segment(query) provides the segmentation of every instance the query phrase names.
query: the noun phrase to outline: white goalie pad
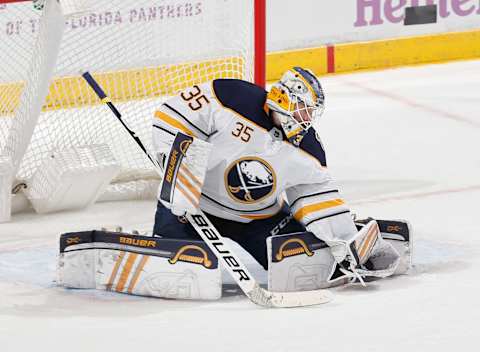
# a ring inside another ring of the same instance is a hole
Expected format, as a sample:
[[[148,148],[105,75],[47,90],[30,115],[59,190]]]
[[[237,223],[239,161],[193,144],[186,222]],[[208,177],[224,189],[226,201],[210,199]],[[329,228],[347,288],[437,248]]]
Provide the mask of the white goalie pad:
[[[267,239],[268,263],[268,284],[269,290],[277,292],[283,291],[287,292],[313,290],[341,285],[350,282],[352,277],[346,275],[340,270],[334,259],[328,246],[311,233],[305,232],[270,237]],[[393,275],[405,274],[411,266],[411,233],[388,233],[380,232],[384,241],[392,245],[401,258],[395,270]]]
[[[221,272],[216,258],[202,241],[187,241],[162,239],[151,237],[101,231],[89,231],[91,232],[74,233],[62,235],[58,269],[58,284],[67,288],[97,289],[144,296],[178,299],[189,299],[212,300],[221,298]]]
[[[343,274],[335,271],[336,263],[332,255],[328,246],[311,233],[307,232],[297,233],[277,236],[267,237],[268,267],[268,289],[275,292],[284,292],[307,291],[336,286],[347,283],[351,280]]]
[[[53,151],[43,160],[42,164],[28,182],[25,193],[37,213],[48,213],[56,211],[84,208],[93,204],[120,170],[120,166],[106,144],[83,146],[65,150]]]
[[[164,206],[170,209],[174,215],[184,215],[185,213],[196,214],[199,207],[201,192],[206,174],[209,157],[213,146],[209,143],[182,133],[178,132],[173,142],[164,167],[164,171],[158,197]]]

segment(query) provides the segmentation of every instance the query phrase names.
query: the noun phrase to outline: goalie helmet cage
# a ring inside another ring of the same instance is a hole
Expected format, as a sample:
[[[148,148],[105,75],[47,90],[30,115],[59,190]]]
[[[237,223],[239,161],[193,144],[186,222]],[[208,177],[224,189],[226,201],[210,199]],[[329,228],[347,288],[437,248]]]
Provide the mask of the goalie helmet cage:
[[[81,78],[81,72],[90,71],[121,110],[125,120],[147,146],[151,148],[151,119],[155,110],[165,99],[194,84],[206,82],[215,78],[239,78],[265,85],[265,0],[51,0],[28,1],[24,0],[0,0],[0,59],[3,64],[0,68],[0,157],[10,160],[13,167],[13,188],[19,184],[28,183],[46,156],[54,150],[65,150],[78,146],[107,144],[121,168],[101,199],[140,199],[153,197],[159,180],[149,161]]]

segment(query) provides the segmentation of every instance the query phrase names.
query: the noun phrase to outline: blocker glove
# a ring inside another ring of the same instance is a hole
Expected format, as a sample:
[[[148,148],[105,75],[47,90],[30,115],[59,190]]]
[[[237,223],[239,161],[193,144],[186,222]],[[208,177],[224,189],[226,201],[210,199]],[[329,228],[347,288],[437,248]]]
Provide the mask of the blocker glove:
[[[207,169],[208,159],[212,149],[212,144],[190,136],[178,132],[175,137],[172,143],[167,157],[163,165],[163,178],[159,190],[158,197],[159,201],[175,215],[182,216],[187,213],[196,214],[199,207],[201,192]]]

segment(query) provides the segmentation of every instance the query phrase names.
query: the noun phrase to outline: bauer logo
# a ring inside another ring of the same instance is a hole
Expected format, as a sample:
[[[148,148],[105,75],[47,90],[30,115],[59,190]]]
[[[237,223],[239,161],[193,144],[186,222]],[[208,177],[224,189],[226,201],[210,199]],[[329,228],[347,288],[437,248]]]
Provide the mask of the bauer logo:
[[[227,169],[225,173],[225,182],[227,193],[236,201],[244,203],[255,203],[269,196],[274,192],[276,185],[276,177],[272,167],[266,161],[256,157],[246,157],[234,161]]]
[[[168,167],[167,172],[165,178],[169,183],[172,183],[173,175],[174,177],[174,172],[176,165],[177,158],[178,152],[177,150],[173,150],[171,156]]]
[[[81,238],[79,237],[69,237],[71,238],[67,238],[66,242],[68,245],[77,244],[81,242]]]
[[[144,247],[152,247],[152,248],[156,247],[156,242],[152,240],[144,240],[126,237],[120,237],[119,239],[120,243],[124,244],[137,246]]]

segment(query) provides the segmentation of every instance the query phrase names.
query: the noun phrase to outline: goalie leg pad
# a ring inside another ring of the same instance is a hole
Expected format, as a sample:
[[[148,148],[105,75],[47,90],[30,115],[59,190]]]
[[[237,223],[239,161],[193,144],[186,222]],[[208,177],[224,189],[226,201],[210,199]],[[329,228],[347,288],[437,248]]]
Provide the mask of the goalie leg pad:
[[[352,278],[341,271],[331,253],[330,249],[325,243],[309,232],[301,232],[269,237],[267,241],[268,257],[268,289],[275,292],[287,292],[313,290],[341,285],[351,282]],[[411,250],[411,233],[402,235],[385,232],[384,224],[379,219],[379,225],[383,241],[393,246],[400,256],[400,261],[393,275],[404,274],[408,269],[410,264]]]
[[[289,292],[313,290],[341,285],[349,282],[350,278],[340,271],[333,256],[332,257],[330,249],[325,243],[309,232],[300,232],[296,233],[269,237],[267,240],[268,260],[268,284],[269,290],[276,292]]]
[[[180,299],[197,299],[212,300],[221,298],[221,273],[217,259],[202,241],[182,240],[167,239],[113,232],[99,231],[82,232],[63,234],[60,239],[60,251],[58,267],[58,285],[70,288],[92,288],[136,295]]]

